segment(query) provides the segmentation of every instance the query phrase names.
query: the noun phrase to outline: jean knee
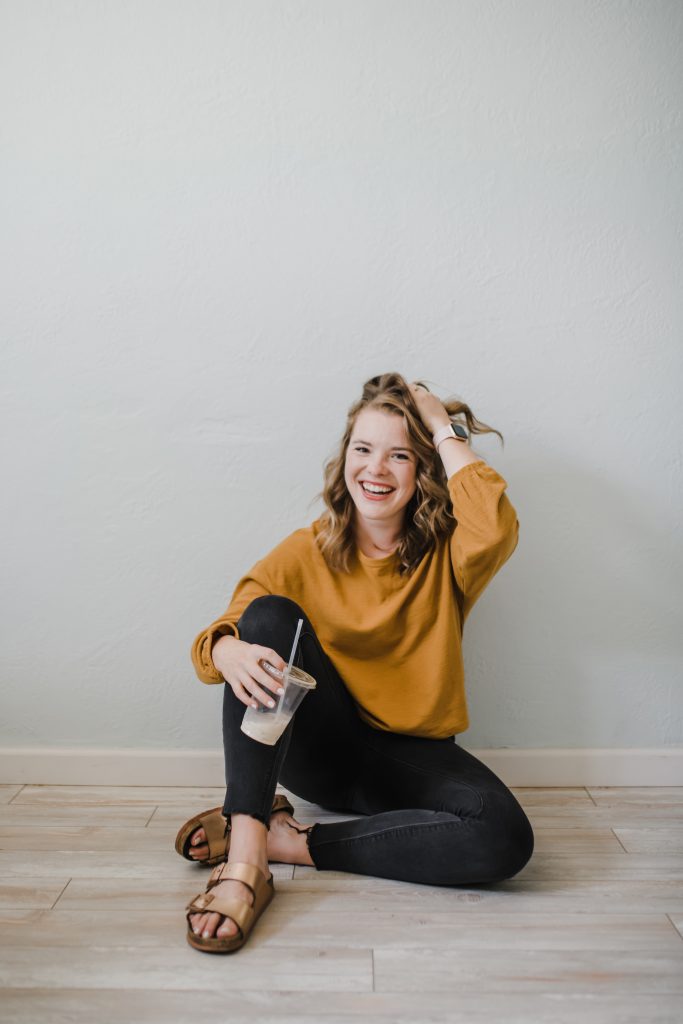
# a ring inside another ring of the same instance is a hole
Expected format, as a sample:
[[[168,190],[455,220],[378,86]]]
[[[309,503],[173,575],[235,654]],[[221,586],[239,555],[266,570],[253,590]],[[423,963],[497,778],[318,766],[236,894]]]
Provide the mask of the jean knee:
[[[261,638],[276,625],[294,623],[302,616],[303,612],[298,604],[285,596],[269,594],[254,599],[243,612],[237,624],[240,637],[243,641],[257,643],[263,642]]]
[[[487,836],[488,844],[487,871],[490,876],[487,881],[496,882],[515,877],[526,865],[532,856],[534,847],[534,833],[528,818],[514,796],[510,793],[508,799],[493,801],[493,807],[489,806],[487,816]]]

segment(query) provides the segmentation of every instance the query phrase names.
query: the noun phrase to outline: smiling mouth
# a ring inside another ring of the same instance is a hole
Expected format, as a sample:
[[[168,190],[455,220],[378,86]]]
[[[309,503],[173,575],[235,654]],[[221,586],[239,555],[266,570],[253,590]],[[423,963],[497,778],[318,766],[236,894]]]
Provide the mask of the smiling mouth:
[[[396,489],[394,487],[380,490],[372,490],[366,487],[364,481],[360,481],[360,486],[364,493],[370,496],[377,497],[386,497]]]

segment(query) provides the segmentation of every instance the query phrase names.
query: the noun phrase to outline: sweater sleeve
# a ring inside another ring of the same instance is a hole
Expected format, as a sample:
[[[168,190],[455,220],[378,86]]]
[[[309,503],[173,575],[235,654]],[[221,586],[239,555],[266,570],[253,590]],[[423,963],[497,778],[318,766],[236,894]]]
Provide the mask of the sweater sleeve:
[[[261,562],[257,564],[238,582],[229,605],[224,614],[197,635],[192,645],[191,656],[195,671],[200,681],[209,684],[225,682],[224,678],[214,665],[211,655],[213,644],[223,635],[231,635],[240,640],[237,623],[243,612],[255,598],[272,593],[267,575],[263,570]]]
[[[450,538],[451,563],[456,582],[463,596],[463,622],[467,617],[470,610],[490,581],[512,554],[518,543],[519,524],[516,511],[505,493],[507,481],[483,459],[468,464],[451,476],[447,483],[457,524]]]

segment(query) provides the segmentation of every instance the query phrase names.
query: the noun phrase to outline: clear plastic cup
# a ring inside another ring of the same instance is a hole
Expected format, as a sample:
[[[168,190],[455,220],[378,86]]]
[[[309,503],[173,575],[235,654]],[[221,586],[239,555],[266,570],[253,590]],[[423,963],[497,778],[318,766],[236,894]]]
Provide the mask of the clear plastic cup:
[[[267,707],[258,702],[256,709],[248,705],[241,726],[241,731],[256,741],[273,746],[280,738],[307,692],[317,687],[316,681],[312,676],[295,666],[291,666],[288,673],[276,669],[267,662],[261,662],[264,669],[284,687],[284,693],[277,698],[277,694],[271,693],[277,704],[272,708]]]

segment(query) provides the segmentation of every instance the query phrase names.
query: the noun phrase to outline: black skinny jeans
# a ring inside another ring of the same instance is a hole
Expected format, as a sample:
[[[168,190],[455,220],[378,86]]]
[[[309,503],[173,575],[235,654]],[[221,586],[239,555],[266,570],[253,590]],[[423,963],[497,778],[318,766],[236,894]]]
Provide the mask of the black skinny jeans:
[[[350,694],[319,641],[304,611],[292,600],[275,594],[253,600],[237,624],[242,641],[271,647],[287,662],[299,617],[304,619],[295,663],[316,678],[317,688],[306,695],[279,741],[271,747],[246,736],[240,728],[246,708],[226,683],[224,690],[223,731],[227,788],[224,815],[245,813],[268,825],[277,782],[304,800],[339,813],[364,815],[354,820],[315,824],[306,839],[315,867],[433,885],[451,886],[498,882],[518,874],[533,854],[534,838],[530,822],[513,794],[489,768],[454,742],[454,737],[438,740],[376,730],[361,719]]]

